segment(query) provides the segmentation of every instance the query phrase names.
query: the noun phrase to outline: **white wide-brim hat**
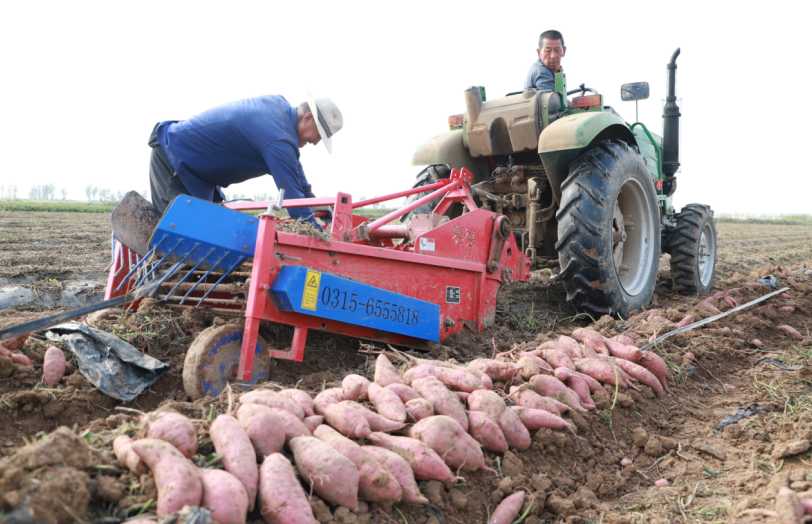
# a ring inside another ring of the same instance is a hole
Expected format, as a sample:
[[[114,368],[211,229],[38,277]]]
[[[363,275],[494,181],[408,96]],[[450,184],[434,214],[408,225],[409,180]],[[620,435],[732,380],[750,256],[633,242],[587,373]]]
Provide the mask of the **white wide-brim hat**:
[[[333,101],[328,98],[324,98],[314,99],[310,94],[307,102],[311,112],[314,116],[314,120],[319,134],[328,152],[332,153],[332,145],[331,140],[333,135],[339,131],[343,126],[343,118],[341,112]]]

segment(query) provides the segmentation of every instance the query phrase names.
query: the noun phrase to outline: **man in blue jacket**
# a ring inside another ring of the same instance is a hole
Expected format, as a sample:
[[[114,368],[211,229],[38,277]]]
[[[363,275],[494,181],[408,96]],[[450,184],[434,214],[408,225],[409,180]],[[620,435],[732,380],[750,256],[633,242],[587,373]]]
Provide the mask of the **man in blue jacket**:
[[[281,96],[262,96],[226,104],[209,110],[183,121],[164,121],[155,125],[148,144],[152,147],[150,167],[150,184],[152,204],[161,214],[176,195],[185,194],[218,203],[224,199],[223,187],[267,174],[271,175],[279,189],[283,189],[285,198],[304,198],[314,196],[304,174],[299,158],[299,149],[308,143],[315,144],[322,140],[329,151],[331,138],[343,125],[342,114],[330,99],[310,100],[294,108]],[[288,213],[295,218],[309,219],[313,212],[308,208],[291,208]]]
[[[529,70],[524,87],[526,89],[536,89],[542,91],[553,91],[555,87],[555,73],[562,70],[561,61],[565,54],[566,50],[564,43],[563,35],[557,30],[547,30],[540,34],[537,52],[539,60],[534,63]]]

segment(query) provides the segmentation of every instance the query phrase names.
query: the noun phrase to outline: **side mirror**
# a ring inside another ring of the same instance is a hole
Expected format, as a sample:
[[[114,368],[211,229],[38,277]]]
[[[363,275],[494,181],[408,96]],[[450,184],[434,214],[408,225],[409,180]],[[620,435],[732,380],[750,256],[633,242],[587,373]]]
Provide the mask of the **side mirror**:
[[[621,98],[623,101],[627,101],[647,99],[649,96],[649,84],[646,82],[635,82],[621,85]]]

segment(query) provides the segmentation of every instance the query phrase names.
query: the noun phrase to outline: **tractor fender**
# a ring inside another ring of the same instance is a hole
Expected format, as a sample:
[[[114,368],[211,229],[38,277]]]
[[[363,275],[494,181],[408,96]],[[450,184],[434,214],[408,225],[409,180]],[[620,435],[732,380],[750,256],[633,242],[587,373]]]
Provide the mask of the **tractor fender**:
[[[568,175],[570,164],[586,149],[595,142],[607,139],[621,140],[636,148],[638,143],[625,121],[613,111],[586,111],[565,116],[556,120],[543,129],[539,137],[538,150],[553,192],[555,201],[560,202],[560,185]]]
[[[412,165],[448,164],[451,168],[466,167],[473,173],[475,182],[487,179],[490,171],[487,161],[483,159],[476,159],[471,156],[463,141],[463,130],[457,129],[434,137],[427,142],[418,147],[414,154],[412,161]]]

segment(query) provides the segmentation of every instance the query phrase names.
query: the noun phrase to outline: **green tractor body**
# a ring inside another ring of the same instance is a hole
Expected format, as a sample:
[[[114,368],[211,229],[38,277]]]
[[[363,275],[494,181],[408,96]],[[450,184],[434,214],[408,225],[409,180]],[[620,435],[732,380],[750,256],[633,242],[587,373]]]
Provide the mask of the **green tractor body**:
[[[584,85],[568,93],[563,73],[557,73],[555,91],[544,92],[531,89],[486,101],[484,87],[473,87],[465,91],[466,113],[449,118],[451,130],[418,148],[413,163],[428,166],[418,177],[418,186],[446,176],[450,167],[467,167],[476,176],[472,191],[481,206],[507,215],[520,245],[536,266],[557,261],[569,300],[592,314],[628,314],[651,303],[661,251],[672,253],[672,276],[675,286],[682,291],[704,293],[710,290],[715,271],[716,253],[716,234],[710,207],[692,204],[675,214],[671,198],[676,188],[675,174],[678,168],[678,125],[679,113],[674,92],[677,50],[668,66],[669,95],[665,107],[663,136],[657,135],[641,122],[627,123],[615,110],[603,104],[602,96]],[[622,99],[637,101],[648,97],[648,83],[634,83],[621,86]]]

